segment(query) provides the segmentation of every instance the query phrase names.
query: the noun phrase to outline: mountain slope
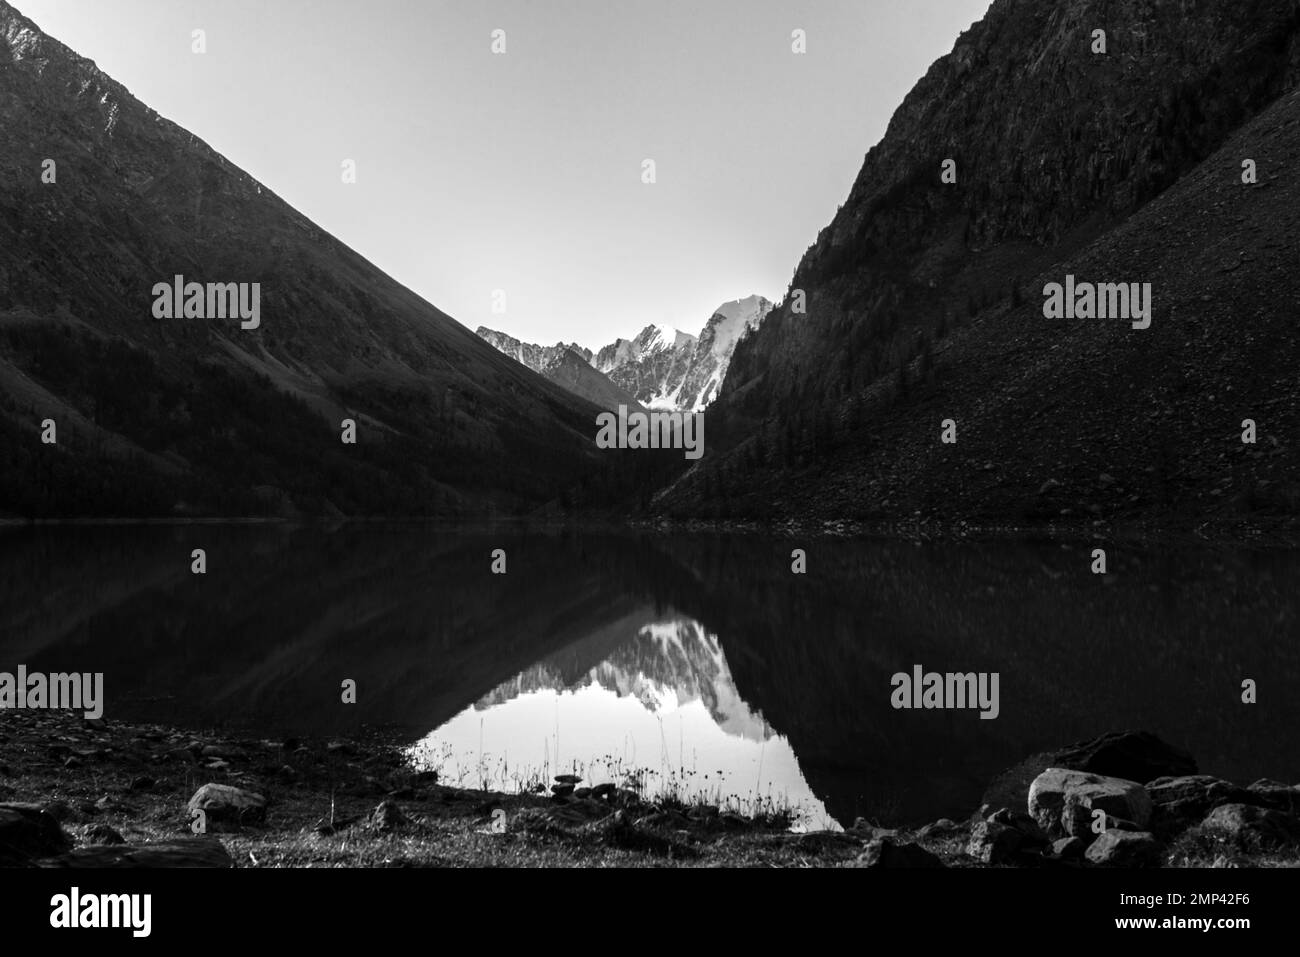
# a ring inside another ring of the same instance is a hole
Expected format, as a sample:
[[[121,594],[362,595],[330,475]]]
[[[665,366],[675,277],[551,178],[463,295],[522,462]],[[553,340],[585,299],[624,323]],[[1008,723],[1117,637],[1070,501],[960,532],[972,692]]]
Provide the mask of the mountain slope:
[[[668,511],[818,518],[1081,521],[1117,518],[1177,523],[1297,514],[1294,452],[1296,338],[1276,307],[1295,296],[1289,277],[1276,271],[1295,235],[1290,131],[1296,104],[1282,95],[1299,77],[1300,5],[1290,0],[1256,0],[1236,5],[1097,0],[1081,3],[999,0],[910,93],[866,161],[847,201],[798,266],[787,301],[738,347],[719,402],[711,410],[712,455],[660,500]],[[1095,282],[1152,282],[1156,317],[1146,331],[1116,320],[1045,320],[1041,290],[1069,273]],[[1239,441],[1243,418],[1269,419],[1268,437],[1252,448]],[[940,443],[941,421],[950,417],[959,425],[956,445]],[[1092,29],[1107,28],[1108,54],[1091,53]],[[1259,162],[1259,185],[1242,184],[1244,158]],[[957,161],[957,184],[941,182],[941,162]],[[807,314],[793,311],[794,289],[807,293]]]
[[[620,404],[632,409],[640,409],[641,405],[631,394],[620,388],[591,365],[592,353],[576,344],[558,343],[554,346],[541,346],[523,342],[506,334],[480,326],[475,333],[502,353],[512,358],[565,389],[603,409],[617,410]]]
[[[0,0],[0,123],[7,145],[0,155],[0,356],[0,439],[11,452],[0,475],[0,512],[35,515],[310,512],[462,514],[528,510],[553,498],[579,477],[591,460],[594,408],[502,356],[319,228],[189,133],[155,114],[92,64],[50,38]],[[243,330],[237,320],[154,319],[152,287],[177,275],[199,282],[261,283],[261,326]],[[39,424],[48,416],[59,425],[57,447],[38,443]],[[343,417],[358,421],[357,444],[339,441]],[[56,182],[42,183],[42,160],[57,158]]]

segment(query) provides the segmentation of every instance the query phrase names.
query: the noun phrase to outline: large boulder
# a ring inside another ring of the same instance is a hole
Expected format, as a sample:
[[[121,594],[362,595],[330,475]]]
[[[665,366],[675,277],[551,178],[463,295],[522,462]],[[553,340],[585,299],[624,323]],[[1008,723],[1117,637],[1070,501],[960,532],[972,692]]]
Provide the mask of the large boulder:
[[[1191,775],[1177,777],[1163,776],[1144,785],[1153,805],[1152,830],[1167,836],[1175,834],[1202,820],[1209,811],[1223,804],[1238,803],[1259,804],[1263,799],[1252,794],[1246,789],[1227,781],[1208,775]]]
[[[1102,810],[1107,816],[1131,822],[1145,828],[1150,818],[1152,809],[1151,800],[1142,786],[1135,781],[1061,768],[1049,768],[1035,778],[1028,791],[1027,812],[1049,837],[1075,836],[1087,841],[1092,837],[1091,824],[1095,810]]]
[[[1202,822],[1201,829],[1207,835],[1220,838],[1243,851],[1268,851],[1300,847],[1300,819],[1284,812],[1247,804],[1226,804],[1213,809]]]
[[[1054,751],[1037,754],[1002,773],[991,783],[981,799],[981,803],[993,806],[1024,806],[1029,786],[1036,777],[1049,768],[1061,768],[1081,771],[1143,783],[1159,777],[1193,775],[1198,771],[1194,758],[1189,754],[1168,744],[1153,734],[1143,731],[1116,731]]]
[[[41,806],[33,804],[10,803],[0,805],[0,866],[13,866],[25,864],[35,858],[59,853],[71,847],[72,842],[57,819]]]
[[[1253,804],[1293,814],[1300,814],[1300,786],[1289,786],[1283,783],[1266,779],[1260,779],[1248,786],[1243,803]]]
[[[240,824],[265,822],[267,801],[261,794],[226,785],[207,783],[197,790],[188,803],[191,819],[195,810],[203,810],[208,822],[224,822]]]
[[[1148,832],[1138,832],[1115,829],[1103,832],[1085,851],[1085,859],[1096,865],[1119,867],[1159,867],[1162,861],[1162,849],[1154,835]]]

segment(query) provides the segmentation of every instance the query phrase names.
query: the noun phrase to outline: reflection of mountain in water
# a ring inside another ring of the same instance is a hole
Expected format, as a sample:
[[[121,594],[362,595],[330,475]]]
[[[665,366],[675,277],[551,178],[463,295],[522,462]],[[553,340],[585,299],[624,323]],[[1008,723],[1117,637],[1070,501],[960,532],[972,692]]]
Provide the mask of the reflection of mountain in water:
[[[621,641],[593,664],[593,654],[599,654],[604,641],[580,641],[540,660],[510,680],[502,683],[474,703],[475,710],[485,710],[525,694],[543,690],[574,691],[595,684],[622,697],[634,697],[651,713],[664,713],[700,701],[723,732],[754,741],[767,741],[773,733],[767,722],[742,699],[733,679],[719,639],[692,619],[677,617],[641,625],[631,639]]]
[[[911,543],[816,540],[808,575],[790,575],[791,543],[761,536],[616,534],[560,531],[391,527],[140,526],[11,529],[0,534],[0,670],[105,672],[107,717],[195,726],[232,725],[267,734],[337,734],[381,726],[412,741],[468,712],[475,718],[464,742],[478,747],[476,703],[508,702],[498,723],[537,750],[557,719],[536,707],[540,699],[563,699],[564,721],[584,722],[585,737],[566,724],[563,749],[580,759],[607,751],[622,722],[647,725],[642,751],[660,749],[658,718],[668,714],[731,757],[764,747],[763,775],[774,776],[774,741],[790,752],[783,779],[805,782],[838,821],[849,824],[859,814],[891,824],[969,813],[991,777],[1030,754],[1117,728],[1143,727],[1196,754],[1205,772],[1240,781],[1285,774],[1297,764],[1293,729],[1300,720],[1300,653],[1293,639],[1300,616],[1300,552],[1126,547],[1110,556],[1111,574],[1100,581],[1083,546],[1016,542],[915,547]],[[916,663],[935,670],[999,672],[1002,710],[994,722],[967,711],[891,709],[891,675]],[[1241,705],[1240,680],[1264,675],[1268,703]],[[510,575],[491,575],[486,557],[498,546],[510,554]],[[202,544],[209,556],[208,577],[189,574],[189,551]],[[347,677],[361,690],[356,705],[340,705],[339,683]]]

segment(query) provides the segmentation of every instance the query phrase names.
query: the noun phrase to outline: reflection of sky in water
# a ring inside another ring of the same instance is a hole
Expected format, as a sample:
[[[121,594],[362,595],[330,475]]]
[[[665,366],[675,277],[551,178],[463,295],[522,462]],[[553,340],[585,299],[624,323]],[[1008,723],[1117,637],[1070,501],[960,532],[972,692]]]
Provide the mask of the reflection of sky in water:
[[[788,740],[777,734],[740,698],[718,639],[691,619],[677,619],[648,624],[593,666],[574,668],[561,654],[544,659],[494,690],[425,737],[413,750],[424,765],[440,768],[445,783],[513,790],[540,777],[549,784],[552,775],[577,771],[587,786],[609,781],[622,785],[632,771],[644,772],[644,795],[649,797],[675,789],[684,799],[698,798],[743,810],[753,808],[757,799],[798,809],[803,826],[839,829],[807,784]]]

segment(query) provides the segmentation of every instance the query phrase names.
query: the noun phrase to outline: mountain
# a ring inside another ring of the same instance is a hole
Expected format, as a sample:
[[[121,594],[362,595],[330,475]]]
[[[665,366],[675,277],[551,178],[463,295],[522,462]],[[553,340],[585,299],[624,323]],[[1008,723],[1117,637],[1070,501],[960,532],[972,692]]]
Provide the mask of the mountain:
[[[541,374],[546,366],[556,361],[567,351],[574,351],[586,362],[590,364],[592,357],[592,352],[575,343],[558,343],[553,346],[544,346],[523,342],[504,333],[480,326],[475,333],[505,355]]]
[[[636,398],[618,386],[591,365],[593,353],[576,344],[557,343],[553,346],[541,346],[523,342],[506,334],[480,326],[475,333],[503,354],[526,366],[558,385],[603,409],[617,410],[619,404],[635,410],[642,408]]]
[[[698,337],[664,326],[649,325],[633,340],[620,339],[596,352],[593,364],[648,407],[701,412],[719,393],[738,341],[761,323],[773,305],[762,296],[752,295],[744,299],[725,303],[714,312]]]
[[[476,701],[473,708],[483,710],[541,690],[573,691],[593,684],[623,697],[632,697],[653,713],[701,701],[721,731],[760,742],[772,737],[771,727],[739,695],[719,639],[692,619],[677,618],[640,624],[630,619],[619,623],[623,628],[601,642],[580,642],[545,657]]]
[[[646,327],[632,340],[620,338],[599,350],[592,361],[596,368],[606,373],[665,354],[672,354],[694,347],[698,338],[669,326],[652,324]]]
[[[526,512],[557,499],[587,471],[594,457],[594,407],[508,359],[324,231],[189,132],[157,115],[116,82],[0,0],[0,177],[0,350],[0,514],[34,516],[313,514],[429,514],[455,516]],[[260,317],[255,329],[229,319],[156,319],[154,286],[177,277],[206,283],[260,284]],[[357,444],[341,442],[343,418],[357,422]],[[44,419],[56,423],[57,445],[40,442]]]
[[[1121,521],[1165,525],[1290,521],[1300,512],[1300,392],[1296,332],[1284,304],[1300,299],[1300,281],[1289,260],[1300,226],[1296,173],[1300,103],[1292,92],[1300,75],[1300,5],[1293,0],[1157,3],[1140,0],[998,0],[906,96],[880,143],[870,150],[846,201],[799,263],[784,301],[736,350],[720,398],[710,409],[710,454],[659,498],[661,510],[686,515],[1004,523]],[[1046,319],[1044,290],[1070,275],[1092,282],[1152,283],[1152,326],[1139,331],[1121,319]],[[1258,443],[1242,443],[1245,419],[1258,422]],[[946,419],[957,427],[955,445],[940,441]],[[1106,52],[1095,52],[1094,30],[1105,28]],[[956,183],[943,181],[948,159],[955,161]],[[1247,182],[1245,160],[1257,163],[1257,182]]]
[[[682,398],[682,407],[700,412],[717,397],[725,380],[733,354],[740,340],[758,327],[774,306],[762,296],[752,295],[744,299],[728,302],[718,308],[703,329],[678,393]]]
[[[481,326],[476,333],[506,355],[603,408],[630,407],[700,412],[718,395],[738,341],[760,324],[774,305],[761,296],[753,295],[723,304],[714,312],[698,337],[666,325],[649,325],[632,340],[620,338],[594,353],[575,344],[534,345],[499,332]],[[575,359],[580,359],[590,371],[583,370]]]

